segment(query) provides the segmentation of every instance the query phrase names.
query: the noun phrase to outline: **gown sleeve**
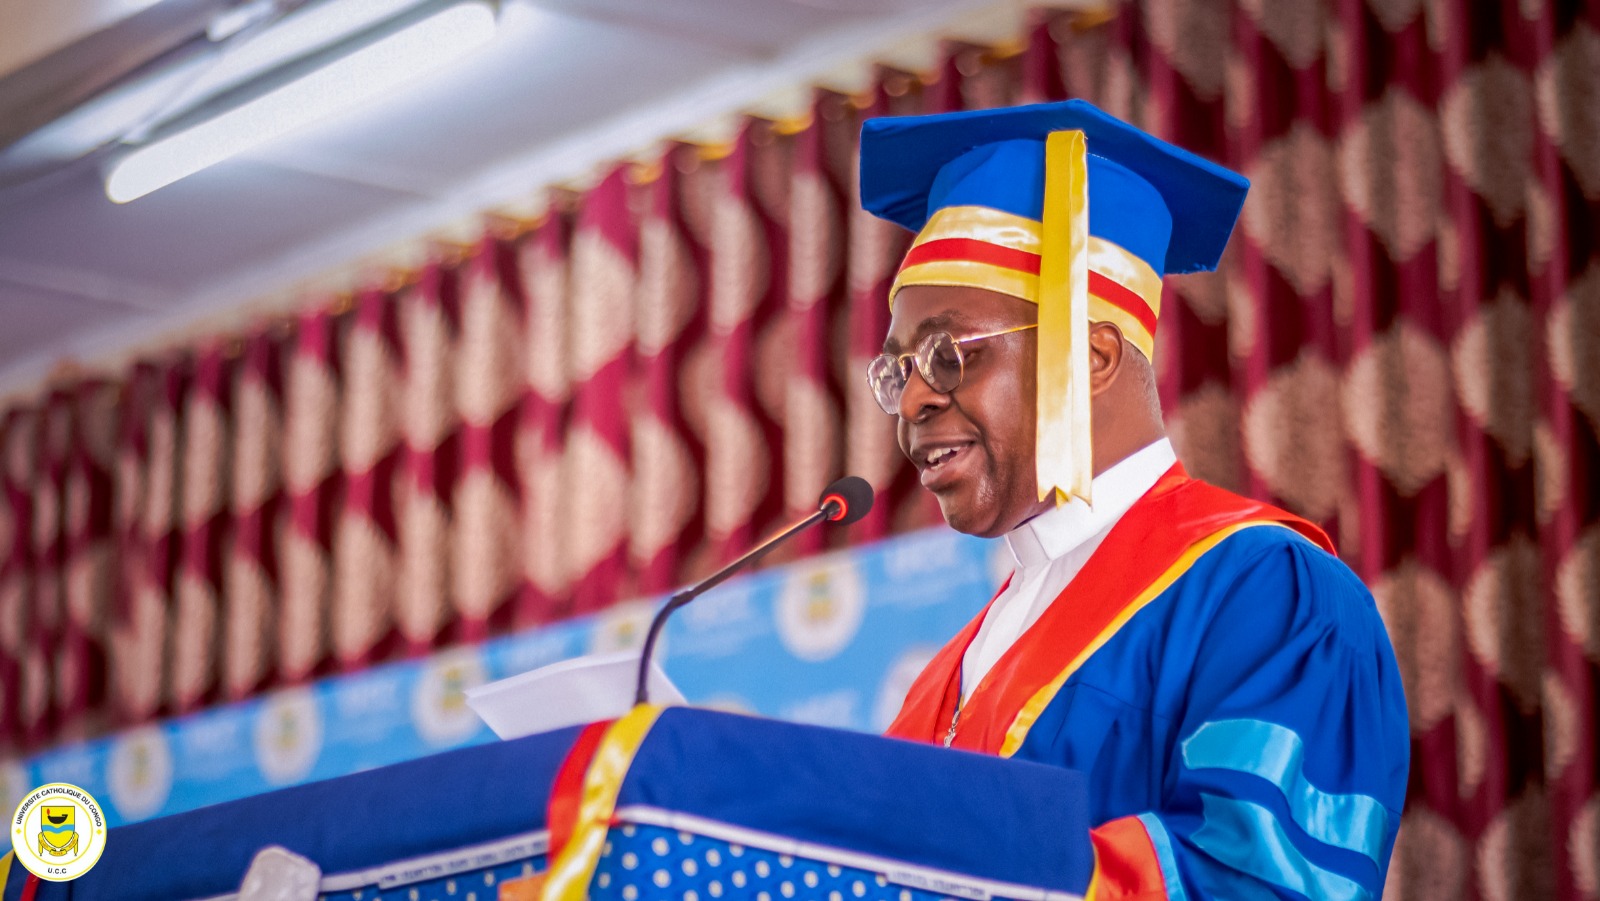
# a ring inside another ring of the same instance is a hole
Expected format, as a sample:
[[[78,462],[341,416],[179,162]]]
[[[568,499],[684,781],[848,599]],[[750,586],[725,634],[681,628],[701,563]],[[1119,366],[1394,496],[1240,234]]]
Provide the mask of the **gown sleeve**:
[[[1090,833],[1097,861],[1090,901],[1117,899],[1310,899],[1314,901],[1379,901],[1404,799],[1409,760],[1408,721],[1398,667],[1372,598],[1353,573],[1333,556],[1296,537],[1273,543],[1205,593],[1215,612],[1204,625],[1172,747],[1167,753],[1159,809],[1106,822]]]

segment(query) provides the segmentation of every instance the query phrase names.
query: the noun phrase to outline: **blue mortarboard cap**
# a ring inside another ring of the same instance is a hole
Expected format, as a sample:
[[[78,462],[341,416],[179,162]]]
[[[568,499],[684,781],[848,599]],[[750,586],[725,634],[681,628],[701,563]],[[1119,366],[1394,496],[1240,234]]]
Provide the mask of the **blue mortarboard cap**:
[[[862,130],[860,190],[863,208],[917,233],[935,211],[952,206],[988,207],[1035,220],[1041,219],[1045,174],[1045,140],[1053,131],[1082,130],[1087,146],[1089,233],[1115,243],[1146,262],[1159,274],[1177,274],[1215,269],[1249,189],[1247,178],[1150,135],[1079,99],[1055,103],[924,116],[868,119]]]

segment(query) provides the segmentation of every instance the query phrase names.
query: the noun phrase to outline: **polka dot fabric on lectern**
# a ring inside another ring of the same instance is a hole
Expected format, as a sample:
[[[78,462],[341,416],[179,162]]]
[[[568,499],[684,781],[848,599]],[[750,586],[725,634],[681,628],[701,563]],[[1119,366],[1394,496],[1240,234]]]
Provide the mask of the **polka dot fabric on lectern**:
[[[733,898],[754,901],[936,901],[946,896],[893,883],[876,871],[783,854],[682,831],[647,825],[626,825],[612,830],[590,889],[591,901],[726,901]]]

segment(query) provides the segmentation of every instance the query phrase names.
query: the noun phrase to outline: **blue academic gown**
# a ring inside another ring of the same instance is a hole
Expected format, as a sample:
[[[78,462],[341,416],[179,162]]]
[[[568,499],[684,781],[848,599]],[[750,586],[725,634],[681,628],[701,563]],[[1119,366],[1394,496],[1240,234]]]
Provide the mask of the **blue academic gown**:
[[[1320,532],[1291,516],[1191,480],[1176,466],[1112,531],[1085,569],[974,690],[961,714],[954,745],[1077,769],[1086,774],[1096,859],[1093,898],[1249,899],[1272,898],[1379,900],[1403,805],[1409,762],[1408,722],[1398,667],[1371,595],[1352,572],[1326,549]],[[944,736],[959,687],[959,661],[982,616],[944,648],[913,689],[890,735],[937,740]]]

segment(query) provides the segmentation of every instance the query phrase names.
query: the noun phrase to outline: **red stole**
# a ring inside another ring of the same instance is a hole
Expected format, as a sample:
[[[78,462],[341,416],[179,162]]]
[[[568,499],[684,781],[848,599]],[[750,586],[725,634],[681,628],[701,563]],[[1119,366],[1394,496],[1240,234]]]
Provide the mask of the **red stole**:
[[[999,659],[968,698],[951,746],[994,754],[1002,754],[1008,734],[1027,708],[1036,716],[1041,694],[1065,678],[1064,668],[1099,646],[1148,598],[1148,592],[1182,573],[1219,533],[1247,524],[1276,523],[1293,529],[1332,553],[1332,544],[1319,527],[1270,505],[1244,498],[1189,477],[1177,463],[1125,513],[1068,587]],[[988,606],[940,650],[915,681],[899,714],[886,733],[891,737],[942,743],[959,699],[962,658],[988,612]]]

